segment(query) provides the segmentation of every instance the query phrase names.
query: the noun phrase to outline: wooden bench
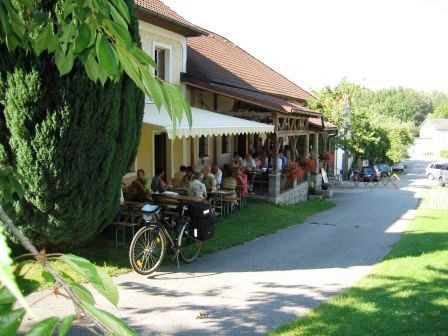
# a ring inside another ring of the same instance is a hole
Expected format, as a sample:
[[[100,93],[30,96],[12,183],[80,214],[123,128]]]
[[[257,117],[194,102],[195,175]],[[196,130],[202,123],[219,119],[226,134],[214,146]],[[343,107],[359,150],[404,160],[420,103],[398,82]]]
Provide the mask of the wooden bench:
[[[126,229],[132,229],[132,237],[135,233],[136,227],[140,226],[142,220],[138,213],[141,208],[145,204],[137,202],[127,202],[127,201],[120,205],[120,211],[112,222],[111,224],[115,230],[115,247],[118,247],[118,238],[119,232],[122,232],[122,244],[124,245],[126,238]]]

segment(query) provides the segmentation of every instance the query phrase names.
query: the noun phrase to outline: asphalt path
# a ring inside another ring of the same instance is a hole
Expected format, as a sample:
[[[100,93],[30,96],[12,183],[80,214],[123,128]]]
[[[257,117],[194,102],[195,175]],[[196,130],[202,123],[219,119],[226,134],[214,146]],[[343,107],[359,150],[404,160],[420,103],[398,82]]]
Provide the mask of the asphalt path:
[[[373,265],[382,259],[399,239],[402,231],[412,218],[421,196],[427,186],[437,184],[425,179],[423,173],[426,161],[410,161],[396,188],[392,184],[372,186],[345,181],[334,188],[333,202],[337,205],[329,210],[310,217],[305,223],[292,226],[281,231],[223,251],[201,257],[191,264],[181,264],[179,269],[175,262],[146,277],[133,272],[116,278],[121,294],[117,309],[98,296],[97,300],[101,306],[121,318],[137,330],[142,335],[259,335],[303,315],[312,308],[349,287],[370,272]],[[64,299],[51,296],[41,299],[45,292],[29,298],[30,302],[39,301],[32,307],[36,314],[43,316],[50,314],[65,315],[74,310]],[[71,334],[81,335],[85,333],[76,328]]]

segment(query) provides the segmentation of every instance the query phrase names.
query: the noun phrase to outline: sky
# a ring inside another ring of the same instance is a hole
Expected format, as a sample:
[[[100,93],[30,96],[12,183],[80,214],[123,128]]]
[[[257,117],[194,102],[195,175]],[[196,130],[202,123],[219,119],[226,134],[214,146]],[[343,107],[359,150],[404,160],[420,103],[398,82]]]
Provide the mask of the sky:
[[[374,90],[399,86],[427,92],[435,90],[448,93],[448,1],[443,0],[226,0],[161,0],[167,5],[192,23],[223,36],[307,91],[318,90],[328,85],[334,88],[343,78]]]

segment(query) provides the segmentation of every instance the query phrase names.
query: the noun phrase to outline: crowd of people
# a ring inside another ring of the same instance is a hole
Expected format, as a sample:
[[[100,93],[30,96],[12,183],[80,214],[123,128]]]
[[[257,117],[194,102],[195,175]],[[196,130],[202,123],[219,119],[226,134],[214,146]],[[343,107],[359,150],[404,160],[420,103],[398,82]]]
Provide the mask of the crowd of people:
[[[260,138],[254,150],[243,157],[240,156],[238,152],[234,152],[229,163],[225,165],[223,171],[218,167],[217,163],[203,165],[202,170],[196,170],[194,166],[189,166],[181,165],[169,183],[166,177],[165,170],[162,166],[156,168],[155,174],[150,183],[145,177],[145,173],[141,168],[137,172],[137,177],[130,185],[125,188],[125,197],[130,200],[137,201],[143,200],[152,192],[157,192],[161,193],[171,188],[185,190],[188,195],[207,198],[207,192],[219,190],[223,182],[224,178],[231,178],[240,189],[243,195],[253,192],[253,188],[255,176],[253,172],[258,171],[269,172],[274,168],[273,149],[267,142],[264,143]],[[289,149],[286,145],[283,149],[278,152],[275,166],[277,172],[281,173],[289,160]]]

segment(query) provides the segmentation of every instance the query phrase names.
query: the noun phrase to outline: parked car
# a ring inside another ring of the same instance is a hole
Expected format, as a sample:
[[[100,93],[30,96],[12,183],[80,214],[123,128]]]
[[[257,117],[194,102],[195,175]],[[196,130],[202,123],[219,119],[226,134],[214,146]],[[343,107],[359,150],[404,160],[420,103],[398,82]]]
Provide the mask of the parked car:
[[[437,175],[434,175],[434,176],[437,180],[440,186],[444,187],[448,182],[448,163],[439,163],[434,166],[437,167],[441,168],[436,171]]]
[[[381,172],[377,167],[373,166],[365,166],[360,169],[360,176],[363,181],[378,181],[381,176]]]
[[[405,168],[404,162],[403,164],[401,161],[396,163],[391,167],[393,171],[399,171],[403,172]]]
[[[426,167],[425,172],[425,176],[429,179],[431,180],[436,179],[440,176],[440,170],[447,166],[448,164],[448,162],[432,162]]]
[[[378,168],[377,169],[381,172],[381,176],[390,176],[392,171],[391,167],[389,165],[381,163],[375,165],[373,166]]]

